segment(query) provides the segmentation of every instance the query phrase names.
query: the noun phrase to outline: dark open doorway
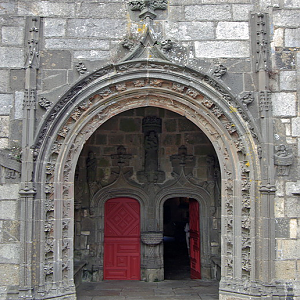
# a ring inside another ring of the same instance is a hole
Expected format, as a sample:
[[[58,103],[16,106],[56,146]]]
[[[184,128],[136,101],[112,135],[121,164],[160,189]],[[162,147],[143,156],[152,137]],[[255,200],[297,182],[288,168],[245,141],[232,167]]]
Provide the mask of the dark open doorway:
[[[197,208],[198,206],[197,200],[181,197],[168,199],[164,204],[164,279],[179,280],[193,278],[200,278],[200,257],[199,244],[198,249],[198,253],[194,254],[195,244],[190,242],[190,238],[197,239],[197,243],[199,240],[199,229],[193,233],[190,226],[195,226],[195,222],[190,218],[198,219],[197,223],[199,228],[199,211],[196,212],[197,216],[193,213],[191,218],[190,208],[191,209],[195,210],[195,203]],[[197,263],[198,275],[195,277],[195,260]],[[193,247],[192,251],[189,249],[191,244]],[[191,233],[194,237],[190,237]]]

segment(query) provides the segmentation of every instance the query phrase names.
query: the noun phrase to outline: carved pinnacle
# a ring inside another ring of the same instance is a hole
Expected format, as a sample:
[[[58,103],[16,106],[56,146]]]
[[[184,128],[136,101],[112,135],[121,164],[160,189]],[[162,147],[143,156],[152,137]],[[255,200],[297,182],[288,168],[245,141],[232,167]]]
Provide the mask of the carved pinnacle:
[[[165,10],[167,9],[168,1],[166,0],[141,0],[137,1],[131,1],[129,2],[129,6],[132,11],[138,11],[140,10],[141,12],[139,16],[142,20],[148,17],[151,19],[155,19],[157,15],[156,16],[155,10],[159,9],[161,10]]]

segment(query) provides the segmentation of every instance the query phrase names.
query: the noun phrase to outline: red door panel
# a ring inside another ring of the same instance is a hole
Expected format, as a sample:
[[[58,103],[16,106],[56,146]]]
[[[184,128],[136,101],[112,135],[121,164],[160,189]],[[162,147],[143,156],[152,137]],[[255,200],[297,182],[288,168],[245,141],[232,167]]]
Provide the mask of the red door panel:
[[[107,201],[105,205],[105,217],[104,240],[104,280],[140,280],[140,209],[139,202],[130,198],[115,198]]]
[[[191,278],[194,279],[200,279],[201,277],[201,271],[200,250],[200,235],[199,214],[199,203],[195,200],[191,199],[189,202],[189,215],[190,221],[189,219],[190,231],[190,260]]]

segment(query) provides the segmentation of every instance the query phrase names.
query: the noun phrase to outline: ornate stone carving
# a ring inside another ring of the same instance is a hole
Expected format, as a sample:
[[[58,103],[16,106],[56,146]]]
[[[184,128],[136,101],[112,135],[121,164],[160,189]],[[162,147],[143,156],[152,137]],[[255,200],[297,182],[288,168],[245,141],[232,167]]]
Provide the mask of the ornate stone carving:
[[[162,50],[167,52],[171,50],[173,48],[173,44],[171,40],[166,40],[160,43],[160,45]]]
[[[28,47],[26,56],[26,62],[25,64],[26,68],[33,68],[38,69],[39,67],[40,61],[39,48],[40,34],[40,30],[41,22],[40,17],[29,17],[27,20],[27,25],[29,29],[27,33],[27,39]]]
[[[168,6],[168,1],[166,0],[140,0],[138,1],[131,1],[129,2],[129,6],[132,11],[142,11],[139,15],[140,19],[144,19],[148,17],[151,19],[155,19],[157,15],[156,16],[155,10],[159,9],[162,10],[166,10]]]
[[[161,232],[145,232],[141,234],[141,239],[144,244],[149,245],[156,245],[160,244],[163,240],[163,233]]]
[[[276,165],[277,173],[278,176],[288,176],[289,174],[291,164],[292,166],[293,160],[293,156],[292,149],[286,148],[288,147],[282,144],[278,146],[275,146],[274,163]]]
[[[38,102],[41,107],[47,110],[51,107],[53,103],[44,97],[41,97]]]
[[[262,13],[257,13],[252,15],[253,23],[253,27],[255,27],[254,33],[255,31],[256,35],[256,43],[252,43],[255,45],[255,68],[257,72],[261,70],[267,71],[268,69],[269,44],[268,23],[268,14]]]
[[[172,88],[172,90],[182,93],[184,91],[185,87],[184,85],[178,84],[177,83],[173,83]]]
[[[87,71],[87,69],[84,64],[83,62],[78,62],[75,66],[76,69],[80,75],[84,75]]]
[[[145,135],[144,144],[145,150],[144,167],[144,171],[137,172],[137,176],[140,182],[147,183],[153,182],[158,183],[162,183],[165,179],[165,173],[159,170],[158,157],[159,144],[158,133],[161,133],[161,119],[154,116],[144,117],[142,124],[143,132]]]
[[[266,91],[260,91],[259,95],[260,101],[259,105],[260,109],[261,112],[265,111],[269,111],[271,104],[271,95],[270,91],[264,90]]]
[[[188,176],[192,176],[193,174],[193,169],[195,166],[195,157],[192,155],[188,155],[186,146],[183,145],[178,148],[178,154],[170,156],[170,161],[171,159],[173,169],[172,176],[178,177],[181,173],[183,168],[183,170],[185,175]]]
[[[188,88],[186,92],[187,94],[188,95],[193,98],[195,99],[199,94],[197,91],[191,88]]]
[[[121,44],[124,48],[128,50],[132,50],[132,49],[134,46],[135,45],[133,41],[129,39],[125,38],[121,43]]]
[[[245,92],[241,94],[240,97],[240,101],[246,106],[247,106],[253,102],[254,100],[254,93],[252,92]]]
[[[213,70],[213,76],[214,76],[219,79],[224,75],[226,74],[227,70],[227,69],[224,65],[220,64],[221,65],[216,65]]]

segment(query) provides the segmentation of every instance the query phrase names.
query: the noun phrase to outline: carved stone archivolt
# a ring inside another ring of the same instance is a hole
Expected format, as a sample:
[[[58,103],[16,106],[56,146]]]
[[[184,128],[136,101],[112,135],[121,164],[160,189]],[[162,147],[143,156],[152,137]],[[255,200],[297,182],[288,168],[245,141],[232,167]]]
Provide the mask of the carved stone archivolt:
[[[47,245],[55,246],[46,248],[41,259],[44,264],[44,284],[47,293],[52,294],[53,271],[62,277],[62,286],[73,287],[73,273],[69,266],[72,260],[72,247],[73,235],[72,226],[73,182],[76,162],[85,142],[98,127],[113,116],[129,109],[148,106],[160,107],[184,115],[202,129],[205,134],[211,139],[220,159],[220,165],[223,170],[223,200],[226,204],[224,236],[227,241],[222,252],[228,259],[228,263],[222,262],[227,276],[233,276],[236,253],[246,253],[250,248],[249,238],[252,224],[249,219],[252,193],[249,183],[255,163],[253,162],[247,171],[242,171],[239,177],[235,170],[235,161],[245,161],[245,155],[255,143],[247,138],[252,136],[245,118],[252,124],[251,117],[231,94],[222,86],[209,77],[191,69],[167,63],[168,62],[142,61],[130,62],[108,67],[95,72],[82,80],[71,90],[50,110],[40,131],[36,144],[36,151],[39,156],[36,162],[49,161],[45,166],[37,165],[36,174],[45,179],[40,191],[45,208],[43,220],[45,225],[44,236]],[[146,119],[144,125],[145,147],[149,153],[145,154],[145,168],[143,172],[161,172],[155,161],[155,147],[159,133],[159,119]],[[235,213],[243,214],[243,218],[239,224],[240,232],[246,242],[241,244],[241,252],[234,248],[232,242],[234,223]],[[182,147],[172,161],[182,160],[188,170],[193,159]],[[90,174],[87,181],[94,182],[92,156],[87,164]],[[243,271],[249,279],[250,261],[245,260]],[[121,148],[115,159],[124,160],[129,159]],[[243,206],[240,212],[236,211],[237,199],[242,199]],[[70,249],[56,247],[61,243],[68,244]],[[118,180],[128,181],[121,172]],[[237,180],[243,184],[243,189],[234,184]],[[146,143],[151,142],[155,146],[147,148]],[[242,190],[242,198],[234,197]],[[61,263],[57,264],[53,257],[58,258]],[[148,154],[154,159],[148,161]],[[167,75],[174,80],[165,79]],[[54,256],[51,249],[57,251]],[[44,138],[51,135],[51,140]],[[109,80],[103,81],[103,76]],[[239,113],[238,107],[244,115]],[[140,76],[145,73],[147,77]],[[88,99],[87,94],[92,95]]]

